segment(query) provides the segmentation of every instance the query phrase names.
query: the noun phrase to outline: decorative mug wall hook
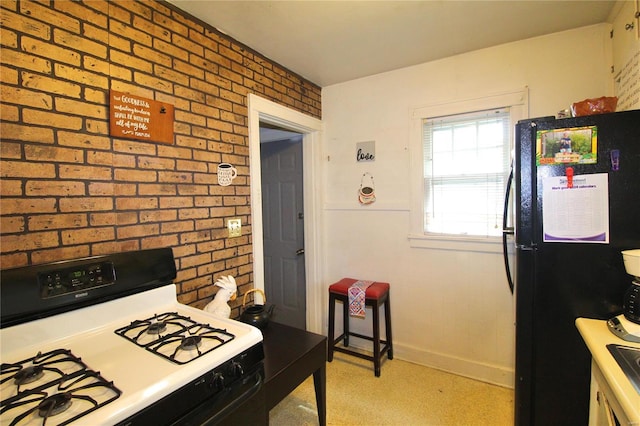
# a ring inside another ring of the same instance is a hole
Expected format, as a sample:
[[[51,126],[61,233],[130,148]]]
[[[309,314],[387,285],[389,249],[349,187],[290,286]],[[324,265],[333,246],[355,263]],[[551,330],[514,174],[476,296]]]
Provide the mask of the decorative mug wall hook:
[[[362,175],[361,184],[358,193],[358,199],[360,203],[364,205],[373,203],[376,199],[375,194],[375,188],[373,176],[370,173],[366,172]],[[368,185],[365,185],[365,178],[369,179]]]
[[[218,182],[220,186],[229,186],[236,177],[237,175],[237,169],[228,163],[219,163],[217,170],[217,174]]]

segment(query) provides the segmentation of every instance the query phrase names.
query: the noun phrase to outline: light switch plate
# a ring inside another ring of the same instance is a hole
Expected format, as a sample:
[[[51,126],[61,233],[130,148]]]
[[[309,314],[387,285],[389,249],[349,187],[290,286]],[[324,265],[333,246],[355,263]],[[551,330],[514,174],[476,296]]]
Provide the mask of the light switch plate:
[[[229,219],[227,222],[228,234],[229,238],[238,237],[242,236],[241,231],[241,219],[237,218],[238,219]]]

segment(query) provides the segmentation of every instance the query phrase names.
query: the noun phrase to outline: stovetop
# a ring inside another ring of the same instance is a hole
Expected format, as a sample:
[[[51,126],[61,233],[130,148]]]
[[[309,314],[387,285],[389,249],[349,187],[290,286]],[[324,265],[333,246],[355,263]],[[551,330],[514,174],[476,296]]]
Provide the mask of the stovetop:
[[[4,365],[25,362],[27,367],[46,363],[44,374],[56,384],[44,388],[29,384],[21,385],[20,391],[31,391],[41,401],[45,391],[48,397],[62,390],[77,396],[71,406],[86,405],[90,409],[94,404],[85,397],[85,384],[94,390],[100,387],[99,398],[93,397],[101,407],[83,416],[79,424],[115,424],[199,377],[206,372],[262,341],[262,335],[258,329],[233,320],[214,317],[208,313],[177,302],[175,284],[170,284],[155,289],[92,306],[6,328],[0,329],[0,338],[3,373],[0,380],[5,380]],[[142,333],[141,323],[157,323],[159,318],[172,318],[163,333],[175,342],[182,342],[184,337],[194,344],[193,336],[203,335],[198,350],[176,350],[174,345],[160,344],[153,334]],[[0,426],[9,425],[16,414],[5,407],[14,402],[16,387],[9,388],[13,379],[4,381],[0,390],[1,407]],[[63,365],[68,368],[72,363],[71,372],[61,380],[56,369]],[[47,420],[46,425],[63,424],[61,414]],[[35,408],[29,415],[35,419],[33,424],[43,424]],[[87,377],[80,378],[83,367],[88,373]],[[57,357],[69,357],[64,361],[56,361]],[[69,360],[78,358],[77,364]],[[159,349],[160,355],[151,352]],[[63,389],[53,389],[61,384]]]

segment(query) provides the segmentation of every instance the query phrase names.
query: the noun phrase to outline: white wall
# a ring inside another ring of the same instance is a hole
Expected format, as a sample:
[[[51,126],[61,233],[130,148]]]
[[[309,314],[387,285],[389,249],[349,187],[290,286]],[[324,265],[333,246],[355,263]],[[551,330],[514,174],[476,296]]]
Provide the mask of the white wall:
[[[611,94],[609,25],[602,24],[495,47],[323,88],[324,212],[324,275],[329,283],[345,277],[390,281],[395,357],[508,386],[513,384],[514,354],[514,328],[513,301],[505,279],[501,254],[450,250],[411,248],[407,239],[410,229],[410,172],[411,146],[411,111],[416,107],[480,97],[529,87],[529,116],[554,115],[575,101]],[[364,171],[374,175],[377,201],[370,206],[360,206],[356,195]],[[356,163],[356,142],[375,140],[376,160],[370,163]],[[360,330],[370,330],[370,321],[351,320]]]

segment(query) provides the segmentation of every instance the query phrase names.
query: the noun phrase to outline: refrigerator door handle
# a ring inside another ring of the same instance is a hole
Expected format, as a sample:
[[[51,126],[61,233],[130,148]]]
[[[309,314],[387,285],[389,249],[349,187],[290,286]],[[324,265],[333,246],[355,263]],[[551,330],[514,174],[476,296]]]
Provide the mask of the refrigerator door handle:
[[[507,244],[507,239],[508,235],[515,235],[515,228],[508,226],[509,201],[511,192],[511,188],[514,176],[513,167],[512,167],[508,176],[505,194],[503,214],[503,227],[502,236],[503,254],[506,274],[510,290],[513,295],[514,291],[514,284],[509,263]]]

